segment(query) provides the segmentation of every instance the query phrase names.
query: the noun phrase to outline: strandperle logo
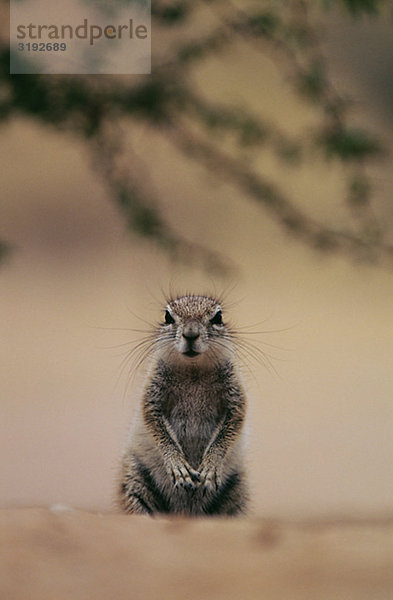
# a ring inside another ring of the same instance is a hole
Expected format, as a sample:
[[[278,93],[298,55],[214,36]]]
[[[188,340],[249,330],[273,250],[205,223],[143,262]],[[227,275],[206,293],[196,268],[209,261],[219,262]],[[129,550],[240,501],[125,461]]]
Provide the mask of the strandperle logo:
[[[143,74],[151,72],[151,39],[150,0],[119,0],[114,8],[110,3],[92,2],[88,0],[59,0],[55,3],[51,0],[11,0],[10,73],[77,74]]]
[[[57,25],[30,24],[26,25],[21,24],[16,27],[17,32],[16,36],[17,40],[34,41],[45,39],[62,41],[76,39],[88,40],[90,45],[94,45],[95,42],[103,37],[107,39],[116,39],[120,40],[125,38],[142,40],[147,38],[148,32],[146,25],[142,24],[135,24],[133,19],[129,19],[128,24],[112,25],[101,26],[96,24],[90,24],[86,17],[82,24],[75,27],[69,24]]]

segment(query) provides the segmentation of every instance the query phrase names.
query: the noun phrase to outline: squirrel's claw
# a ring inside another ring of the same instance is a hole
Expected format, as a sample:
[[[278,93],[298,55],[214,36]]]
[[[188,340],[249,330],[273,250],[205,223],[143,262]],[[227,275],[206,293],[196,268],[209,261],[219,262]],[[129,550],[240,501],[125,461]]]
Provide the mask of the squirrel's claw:
[[[205,492],[214,492],[218,490],[221,485],[222,481],[221,475],[220,475],[219,471],[216,466],[207,465],[201,469],[200,473],[201,479],[201,483],[203,487]]]
[[[175,487],[195,488],[200,479],[200,473],[187,464],[180,464],[174,465],[171,469],[172,479]]]

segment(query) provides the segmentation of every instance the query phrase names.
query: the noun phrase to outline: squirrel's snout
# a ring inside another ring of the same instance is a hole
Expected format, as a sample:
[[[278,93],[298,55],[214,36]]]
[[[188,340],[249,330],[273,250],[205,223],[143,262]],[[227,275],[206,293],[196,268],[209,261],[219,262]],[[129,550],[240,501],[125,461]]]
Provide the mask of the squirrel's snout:
[[[189,341],[193,341],[197,339],[200,335],[200,332],[198,324],[194,322],[190,322],[184,326],[182,334],[185,339]]]

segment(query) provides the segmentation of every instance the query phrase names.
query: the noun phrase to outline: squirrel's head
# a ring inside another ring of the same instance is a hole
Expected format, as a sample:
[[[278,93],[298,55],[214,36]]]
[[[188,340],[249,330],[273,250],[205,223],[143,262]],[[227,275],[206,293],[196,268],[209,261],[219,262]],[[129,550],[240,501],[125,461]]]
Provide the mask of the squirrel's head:
[[[221,305],[216,299],[207,296],[185,295],[169,301],[165,310],[164,321],[161,325],[158,351],[167,362],[182,364],[208,364],[212,365],[226,361],[233,351],[229,333],[223,320]]]

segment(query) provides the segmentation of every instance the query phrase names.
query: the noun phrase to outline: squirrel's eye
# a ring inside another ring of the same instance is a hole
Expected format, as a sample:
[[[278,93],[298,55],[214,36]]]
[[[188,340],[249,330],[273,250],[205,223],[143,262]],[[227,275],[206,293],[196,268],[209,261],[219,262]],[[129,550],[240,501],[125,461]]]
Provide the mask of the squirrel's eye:
[[[223,324],[222,317],[222,313],[220,309],[210,321],[211,324],[217,325],[221,325]]]
[[[167,324],[171,324],[175,323],[175,321],[172,316],[168,310],[166,310],[165,315],[165,323]]]

